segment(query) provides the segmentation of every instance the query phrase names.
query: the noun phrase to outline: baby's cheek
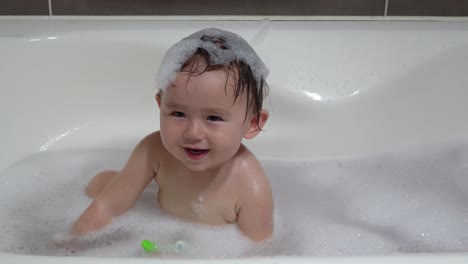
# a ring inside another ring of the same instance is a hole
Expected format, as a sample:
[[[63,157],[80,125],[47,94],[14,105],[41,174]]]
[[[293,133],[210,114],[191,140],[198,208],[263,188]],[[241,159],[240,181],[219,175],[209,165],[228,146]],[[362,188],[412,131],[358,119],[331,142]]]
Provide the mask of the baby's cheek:
[[[229,153],[233,155],[238,149],[241,143],[242,137],[238,134],[240,133],[235,133],[234,131],[230,131],[223,134],[218,140],[219,144],[225,153]]]
[[[180,125],[169,120],[165,120],[163,121],[162,121],[160,130],[164,137],[169,138],[169,137],[173,137],[178,134],[179,131],[181,131],[180,129]]]
[[[235,133],[236,134],[232,128],[227,128],[222,130],[216,131],[216,132],[214,136],[218,142],[222,142],[225,144],[231,142],[236,139]]]
[[[170,148],[170,146],[174,144],[175,139],[176,135],[176,131],[174,129],[166,127],[162,127],[160,131],[161,137],[162,142],[166,149]]]

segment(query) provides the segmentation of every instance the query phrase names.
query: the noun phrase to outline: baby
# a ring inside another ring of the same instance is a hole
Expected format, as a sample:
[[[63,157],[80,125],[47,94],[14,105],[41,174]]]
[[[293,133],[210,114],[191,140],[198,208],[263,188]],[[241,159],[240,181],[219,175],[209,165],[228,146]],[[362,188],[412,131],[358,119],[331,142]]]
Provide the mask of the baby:
[[[135,148],[125,166],[119,171],[104,171],[96,175],[87,186],[86,194],[95,199],[74,224],[71,231],[75,235],[81,235],[101,228],[132,207],[147,185],[154,179],[159,187],[157,198],[161,207],[174,216],[192,221],[213,225],[236,223],[241,231],[251,239],[258,241],[269,237],[273,230],[273,204],[270,184],[258,160],[242,143],[243,138],[250,139],[255,137],[266,123],[269,113],[261,107],[267,91],[265,80],[269,71],[248,43],[238,35],[218,29],[205,29],[191,35],[172,46],[166,54],[158,74],[158,84],[160,89],[155,98],[160,110],[160,130],[145,137]]]

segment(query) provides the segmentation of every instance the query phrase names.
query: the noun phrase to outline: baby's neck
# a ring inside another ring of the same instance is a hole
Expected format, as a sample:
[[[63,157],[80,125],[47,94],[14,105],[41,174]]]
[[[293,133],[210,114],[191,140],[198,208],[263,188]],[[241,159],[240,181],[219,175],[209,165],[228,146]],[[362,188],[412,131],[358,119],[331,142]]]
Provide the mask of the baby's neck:
[[[195,179],[199,182],[204,182],[207,184],[212,184],[219,183],[221,184],[229,174],[228,172],[232,162],[228,161],[224,163],[215,167],[207,169],[208,170],[198,171],[194,171],[189,169],[185,167],[184,169],[185,173],[184,172],[185,177],[187,177],[191,180]]]
[[[210,168],[209,170],[199,171],[195,171],[188,169],[186,169],[187,173],[186,174],[188,177],[204,179],[208,180],[216,178],[220,173],[221,169],[222,168]]]

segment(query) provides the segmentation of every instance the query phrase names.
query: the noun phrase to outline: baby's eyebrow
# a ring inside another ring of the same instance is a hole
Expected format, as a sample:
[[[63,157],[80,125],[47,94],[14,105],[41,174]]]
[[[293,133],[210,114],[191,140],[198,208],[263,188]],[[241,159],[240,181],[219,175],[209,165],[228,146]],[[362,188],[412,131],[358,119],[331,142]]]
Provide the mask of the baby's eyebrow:
[[[171,109],[175,109],[184,111],[186,109],[186,105],[185,107],[184,105],[172,102],[167,102],[166,105],[167,108]]]
[[[230,115],[230,112],[227,110],[220,108],[206,108],[202,109],[206,112],[211,113],[222,115],[226,115],[224,116]]]
[[[232,113],[228,110],[222,108],[216,107],[206,107],[208,108],[203,108],[202,111],[206,113],[216,114],[217,115],[230,116],[231,114]],[[187,108],[186,106],[173,102],[167,102],[165,106],[171,109],[178,109],[183,110]]]
[[[167,102],[166,105],[167,107],[172,108],[181,109],[186,108],[183,105],[172,102]]]

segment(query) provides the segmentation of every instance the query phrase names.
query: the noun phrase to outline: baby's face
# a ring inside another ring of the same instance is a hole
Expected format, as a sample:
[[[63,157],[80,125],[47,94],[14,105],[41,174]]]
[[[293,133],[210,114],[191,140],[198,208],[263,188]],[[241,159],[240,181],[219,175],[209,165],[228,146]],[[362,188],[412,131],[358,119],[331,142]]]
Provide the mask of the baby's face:
[[[162,141],[167,150],[188,168],[194,171],[203,171],[220,166],[235,155],[239,148],[243,137],[251,126],[252,113],[248,114],[247,119],[245,119],[247,101],[245,95],[241,95],[234,103],[234,90],[235,80],[230,77],[226,84],[227,72],[222,70],[204,72],[203,74],[190,76],[185,73],[179,73],[172,85],[164,91],[158,99],[160,107],[160,128]]]

